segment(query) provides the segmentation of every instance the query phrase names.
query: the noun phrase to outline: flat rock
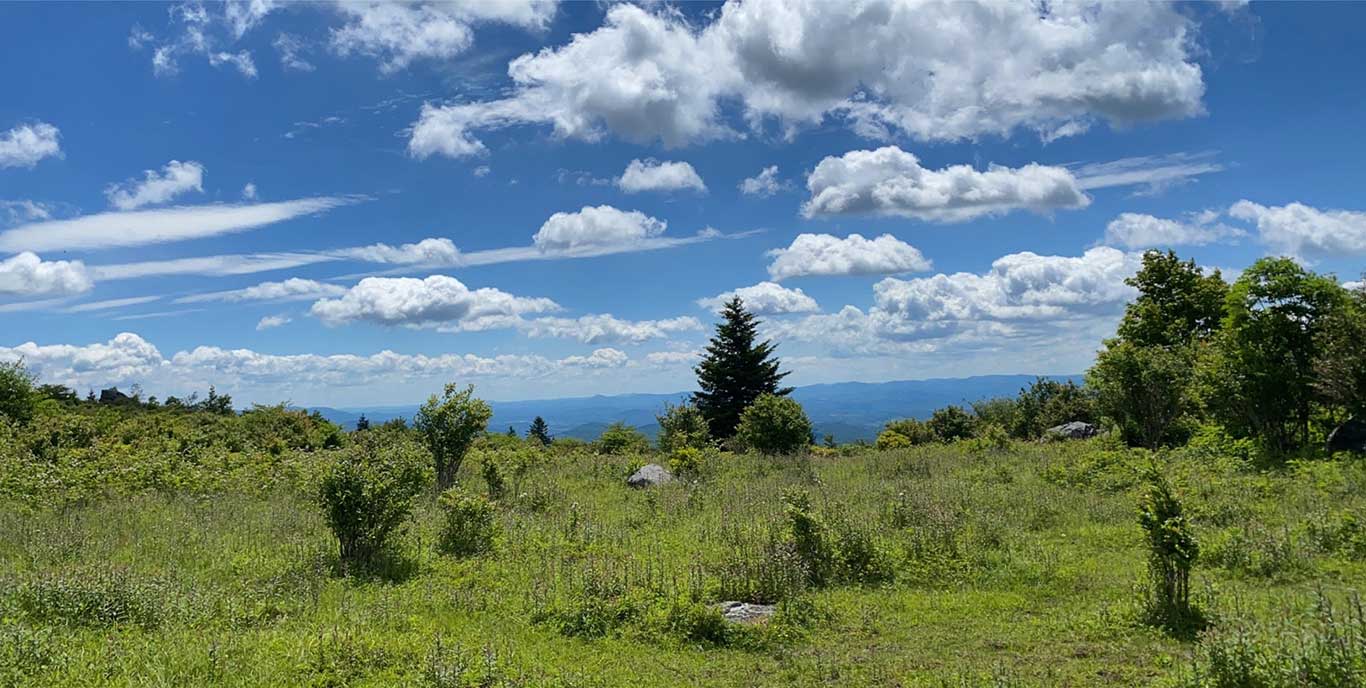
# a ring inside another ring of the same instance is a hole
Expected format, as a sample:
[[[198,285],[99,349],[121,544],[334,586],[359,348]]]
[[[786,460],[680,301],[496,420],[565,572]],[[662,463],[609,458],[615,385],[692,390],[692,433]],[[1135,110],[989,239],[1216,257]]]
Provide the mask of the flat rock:
[[[1326,447],[1329,452],[1345,452],[1366,453],[1366,419],[1353,418],[1334,429],[1327,439]]]
[[[1073,421],[1061,425],[1052,427],[1045,431],[1045,437],[1053,439],[1085,439],[1093,437],[1099,433],[1098,428],[1092,424],[1080,421]]]
[[[643,488],[665,484],[673,481],[674,477],[667,469],[658,464],[647,464],[639,469],[627,479],[627,484],[634,488]]]
[[[776,605],[755,604],[737,601],[727,601],[718,604],[724,618],[729,622],[749,625],[763,623],[767,621],[776,611]]]

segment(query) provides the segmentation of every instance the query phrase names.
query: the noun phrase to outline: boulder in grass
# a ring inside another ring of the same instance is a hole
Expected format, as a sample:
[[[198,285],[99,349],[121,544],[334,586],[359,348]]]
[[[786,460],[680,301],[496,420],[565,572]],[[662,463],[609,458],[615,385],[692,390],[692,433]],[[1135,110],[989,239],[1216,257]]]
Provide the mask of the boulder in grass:
[[[1089,423],[1078,421],[1073,421],[1047,429],[1044,434],[1044,438],[1050,440],[1065,440],[1086,439],[1096,436],[1099,432],[1097,427]]]
[[[648,464],[635,471],[627,480],[627,484],[634,488],[645,488],[664,484],[674,481],[674,476],[665,468],[657,464]]]
[[[1366,419],[1352,418],[1333,430],[1327,439],[1326,448],[1329,453],[1342,452],[1366,453]]]
[[[776,612],[776,605],[757,604],[735,601],[720,602],[718,606],[720,608],[723,616],[729,622],[748,625],[764,623]]]

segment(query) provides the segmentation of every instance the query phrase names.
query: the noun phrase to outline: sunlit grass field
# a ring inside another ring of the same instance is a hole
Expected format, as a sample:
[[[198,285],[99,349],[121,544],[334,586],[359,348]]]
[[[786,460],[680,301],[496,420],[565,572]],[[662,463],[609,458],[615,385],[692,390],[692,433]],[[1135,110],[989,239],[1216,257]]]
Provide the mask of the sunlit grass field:
[[[84,498],[57,508],[15,499],[0,512],[0,683],[29,686],[795,686],[1160,685],[1194,681],[1236,628],[1270,640],[1321,626],[1323,614],[1349,615],[1366,573],[1366,470],[1346,462],[1314,462],[1263,470],[1209,448],[1190,448],[1159,457],[1094,441],[991,448],[964,443],[892,451],[850,450],[784,458],[720,454],[693,478],[646,491],[627,488],[624,479],[641,457],[542,453],[508,472],[494,551],[459,559],[438,552],[435,496],[423,497],[398,547],[381,568],[363,575],[341,576],[334,541],[302,480],[188,495],[165,490]],[[1146,554],[1135,516],[1141,467],[1158,460],[1193,517],[1202,551],[1194,578],[1199,604],[1215,625],[1200,638],[1175,638],[1139,622]],[[804,494],[830,540],[862,546],[867,560],[846,565],[850,573],[814,586],[784,572],[780,544],[792,524],[784,495]],[[747,627],[720,620],[712,604],[737,599],[778,604],[769,622]],[[471,492],[485,489],[476,461],[466,461],[460,483]]]

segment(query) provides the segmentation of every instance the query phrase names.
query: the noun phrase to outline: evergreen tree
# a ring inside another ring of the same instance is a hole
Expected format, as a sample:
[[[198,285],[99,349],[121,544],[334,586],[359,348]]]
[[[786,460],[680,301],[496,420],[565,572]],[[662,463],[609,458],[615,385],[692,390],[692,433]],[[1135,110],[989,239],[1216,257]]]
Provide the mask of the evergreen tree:
[[[552,442],[552,438],[548,431],[548,426],[545,420],[541,416],[535,417],[528,430],[527,437],[536,441],[543,445],[548,445]]]
[[[517,438],[518,434],[513,426],[509,425],[507,430],[506,435],[511,438]]]
[[[370,426],[370,423],[367,417],[362,413],[356,423],[355,430],[360,431],[368,430]]]
[[[758,320],[746,309],[738,295],[726,303],[721,314],[722,319],[707,347],[705,356],[695,369],[701,391],[694,394],[694,403],[706,418],[712,437],[723,439],[732,437],[745,409],[762,394],[787,395],[793,388],[779,388],[780,382],[789,372],[779,370],[780,362],[773,354],[775,346],[768,340],[755,344]]]

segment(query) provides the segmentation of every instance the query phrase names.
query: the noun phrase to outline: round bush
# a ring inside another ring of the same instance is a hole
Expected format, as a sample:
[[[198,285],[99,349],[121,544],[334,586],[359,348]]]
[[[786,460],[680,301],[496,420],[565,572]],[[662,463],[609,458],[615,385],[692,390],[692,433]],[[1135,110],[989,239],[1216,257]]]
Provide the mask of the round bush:
[[[344,568],[372,565],[390,543],[390,537],[408,517],[414,499],[431,480],[430,456],[414,443],[388,434],[364,433],[357,436],[352,445],[335,453],[335,461],[326,469],[319,486],[317,499],[329,527],[338,539],[340,559]]]
[[[456,487],[441,494],[439,505],[443,513],[443,524],[439,544],[442,551],[457,557],[475,556],[492,550],[497,531],[496,512],[493,503],[483,496],[463,493]]]
[[[742,413],[736,436],[742,447],[768,455],[793,454],[812,443],[813,428],[800,404],[788,397],[765,394],[761,396]]]

